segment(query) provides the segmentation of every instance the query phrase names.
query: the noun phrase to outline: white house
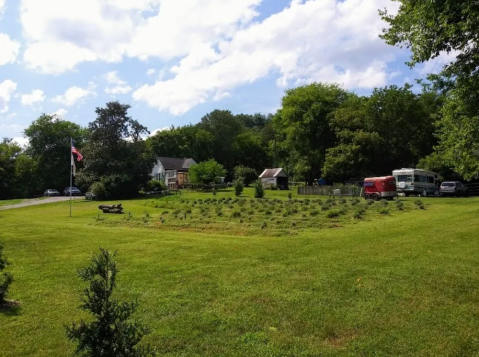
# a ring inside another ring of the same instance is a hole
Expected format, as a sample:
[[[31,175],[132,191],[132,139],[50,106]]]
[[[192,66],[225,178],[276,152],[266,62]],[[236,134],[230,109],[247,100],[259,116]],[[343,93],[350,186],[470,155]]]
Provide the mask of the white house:
[[[265,169],[259,177],[261,179],[263,187],[266,188],[270,187],[274,185],[280,189],[289,189],[288,176],[285,171],[281,168],[274,168],[272,169]]]
[[[156,163],[153,168],[151,176],[156,180],[163,181],[168,188],[173,189],[179,188],[184,186],[188,181],[188,172],[190,167],[197,163],[191,158],[173,158],[159,157]]]

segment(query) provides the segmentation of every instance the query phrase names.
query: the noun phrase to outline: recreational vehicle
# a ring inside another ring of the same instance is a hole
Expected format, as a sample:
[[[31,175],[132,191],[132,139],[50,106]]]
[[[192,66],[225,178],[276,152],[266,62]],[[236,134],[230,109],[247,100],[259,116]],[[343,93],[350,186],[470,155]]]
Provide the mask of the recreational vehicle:
[[[393,171],[393,176],[395,177],[397,185],[397,191],[401,193],[401,192],[408,196],[412,194],[425,196],[432,195],[439,196],[439,185],[437,173],[420,169],[404,168],[402,169]]]

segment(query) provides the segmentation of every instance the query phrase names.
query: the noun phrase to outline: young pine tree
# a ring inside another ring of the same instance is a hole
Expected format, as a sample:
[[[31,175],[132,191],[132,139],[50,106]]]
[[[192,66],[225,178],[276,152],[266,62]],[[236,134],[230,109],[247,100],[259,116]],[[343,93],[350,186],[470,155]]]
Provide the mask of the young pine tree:
[[[13,278],[12,274],[7,272],[3,272],[9,263],[5,257],[4,256],[3,249],[4,249],[2,244],[0,242],[0,305],[6,304],[7,303],[6,299],[8,292],[9,287],[12,282],[13,282]]]
[[[113,291],[116,286],[116,276],[118,272],[115,260],[116,252],[112,254],[107,250],[100,248],[100,253],[94,255],[89,266],[79,271],[80,278],[89,283],[89,287],[85,288],[81,308],[91,313],[94,318],[86,322],[74,323],[66,328],[68,339],[77,342],[77,354],[82,356],[95,357],[128,357],[153,356],[149,346],[141,347],[137,346],[143,336],[148,333],[148,329],[136,321],[129,319],[138,305],[134,302],[120,302],[112,297]]]
[[[263,198],[265,194],[261,179],[260,179],[256,181],[254,185],[255,194],[255,198]]]
[[[242,178],[236,178],[238,179],[234,180],[233,185],[235,191],[235,195],[238,196],[240,196],[242,193],[244,189],[244,185],[243,180]]]

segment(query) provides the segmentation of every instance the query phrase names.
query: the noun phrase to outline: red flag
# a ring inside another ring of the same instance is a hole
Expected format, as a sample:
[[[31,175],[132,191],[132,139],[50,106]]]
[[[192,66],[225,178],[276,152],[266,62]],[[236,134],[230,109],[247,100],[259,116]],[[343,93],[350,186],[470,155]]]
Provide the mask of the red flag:
[[[81,161],[83,158],[83,157],[79,151],[73,146],[72,145],[71,151],[72,153],[77,155],[77,161]]]

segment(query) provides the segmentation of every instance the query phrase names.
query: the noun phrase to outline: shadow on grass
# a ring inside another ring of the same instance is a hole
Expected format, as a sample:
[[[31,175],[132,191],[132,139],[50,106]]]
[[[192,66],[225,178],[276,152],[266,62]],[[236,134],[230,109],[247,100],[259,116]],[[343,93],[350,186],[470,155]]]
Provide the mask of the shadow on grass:
[[[6,303],[0,304],[0,314],[7,316],[19,316],[21,313],[21,306],[19,302],[15,301],[7,301]]]

